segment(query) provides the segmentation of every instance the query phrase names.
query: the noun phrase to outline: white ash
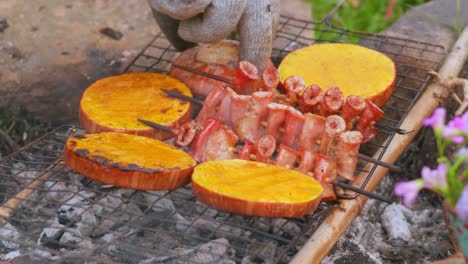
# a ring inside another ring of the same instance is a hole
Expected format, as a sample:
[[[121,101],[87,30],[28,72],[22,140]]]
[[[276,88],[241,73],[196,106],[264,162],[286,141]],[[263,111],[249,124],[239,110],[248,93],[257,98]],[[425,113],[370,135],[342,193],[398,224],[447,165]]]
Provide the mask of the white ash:
[[[29,169],[24,163],[18,162],[13,164],[13,169],[11,169],[12,176],[13,175],[15,175],[15,179],[20,180],[23,185],[27,185],[29,184],[38,177],[39,171]]]
[[[38,249],[36,249],[32,251],[31,255],[34,257],[38,258],[42,261],[45,259],[53,261],[53,260],[57,260],[61,258],[60,256],[56,256],[51,253],[51,252],[44,250]]]
[[[195,255],[191,259],[192,263],[199,264],[212,263],[216,263],[221,260],[226,253],[230,245],[229,241],[225,238],[221,238],[209,242],[202,245],[197,249]]]
[[[0,248],[3,248],[8,250],[9,251],[14,250],[19,248],[19,244],[14,241],[20,241],[20,234],[16,228],[9,223],[5,223],[0,229]]]
[[[409,226],[409,224],[406,219],[400,207],[402,205],[392,204],[387,206],[384,211],[382,215],[382,224],[388,235],[390,239],[401,239],[405,241],[411,241],[412,237]]]
[[[451,246],[447,227],[443,215],[443,211],[431,202],[418,200],[415,206],[410,209],[398,203],[391,205],[373,199],[369,199],[359,216],[354,220],[345,233],[339,240],[327,257],[323,261],[324,264],[339,262],[344,260],[355,263],[418,263],[436,259],[441,259],[448,256]],[[397,211],[398,218],[400,222],[406,222],[411,238],[407,242],[403,238],[408,239],[407,235],[390,237],[390,232],[386,232],[384,222],[394,217],[392,210]],[[384,178],[379,188],[387,192],[390,197],[393,184],[388,178]]]
[[[17,251],[13,251],[6,254],[2,257],[2,260],[11,260],[17,257],[21,256],[21,254],[19,250],[15,250]]]

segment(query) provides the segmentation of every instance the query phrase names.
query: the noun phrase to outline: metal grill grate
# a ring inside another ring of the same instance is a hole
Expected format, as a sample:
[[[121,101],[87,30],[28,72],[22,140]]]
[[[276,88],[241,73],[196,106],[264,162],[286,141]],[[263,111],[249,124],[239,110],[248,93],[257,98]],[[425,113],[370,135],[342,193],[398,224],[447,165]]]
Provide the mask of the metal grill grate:
[[[296,219],[246,217],[215,210],[196,201],[189,186],[168,192],[143,192],[107,186],[87,179],[65,167],[61,158],[65,141],[75,129],[72,125],[57,129],[0,161],[0,198],[3,204],[0,208],[0,214],[3,220],[0,226],[0,258],[5,259],[20,255],[27,256],[38,263],[105,263],[287,263],[310,236],[335,204],[322,204],[314,214]],[[318,42],[347,42],[356,37],[362,38],[360,44],[383,52],[396,62],[398,74],[394,93],[384,108],[386,115],[380,123],[381,130],[377,138],[364,146],[361,151],[366,154],[380,153],[380,158],[393,138],[392,128],[398,127],[430,79],[428,71],[437,69],[446,55],[442,47],[414,41],[346,31],[324,22],[316,23],[282,17],[272,58],[277,65],[288,52]],[[127,68],[125,72],[157,71],[165,73],[177,53],[163,36],[159,35],[143,50]],[[371,177],[376,165],[368,173],[367,180]],[[356,195],[348,193],[344,197],[351,198]],[[364,162],[358,171],[363,171]]]

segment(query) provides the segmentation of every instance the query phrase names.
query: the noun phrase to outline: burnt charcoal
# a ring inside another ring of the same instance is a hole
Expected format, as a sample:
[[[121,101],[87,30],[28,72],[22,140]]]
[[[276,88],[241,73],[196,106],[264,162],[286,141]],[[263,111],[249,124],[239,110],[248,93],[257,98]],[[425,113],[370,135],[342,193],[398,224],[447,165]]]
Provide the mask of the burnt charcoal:
[[[65,227],[63,226],[55,225],[57,226],[48,227],[44,229],[40,235],[39,240],[39,244],[46,247],[57,250],[60,248],[60,242],[59,242],[61,238],[65,232]]]
[[[109,27],[105,27],[100,30],[100,33],[106,36],[115,40],[119,40],[123,37],[123,33],[122,33],[119,31],[113,29]]]
[[[9,26],[9,25],[6,18],[2,17],[0,17],[0,33],[4,32]]]

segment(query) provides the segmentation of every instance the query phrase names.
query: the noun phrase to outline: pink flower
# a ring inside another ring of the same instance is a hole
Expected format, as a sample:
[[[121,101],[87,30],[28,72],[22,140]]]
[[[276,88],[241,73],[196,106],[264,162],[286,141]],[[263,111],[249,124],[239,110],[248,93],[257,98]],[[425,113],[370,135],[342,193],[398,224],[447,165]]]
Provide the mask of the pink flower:
[[[445,164],[439,164],[437,168],[434,170],[432,170],[428,167],[424,166],[421,172],[422,176],[424,180],[424,187],[427,188],[435,190],[433,189],[444,189],[448,188],[446,179],[447,169],[447,165]]]
[[[403,204],[409,207],[410,206],[414,203],[419,192],[424,186],[424,182],[421,178],[416,180],[410,181],[405,181],[396,183],[394,191],[397,196],[403,197]]]
[[[459,116],[448,122],[447,126],[443,127],[442,133],[442,137],[447,138],[451,138],[453,142],[458,144],[464,142],[464,135],[462,134],[467,134],[468,132],[468,116],[466,113],[464,116],[460,117]]]
[[[466,186],[463,190],[461,196],[456,205],[456,210],[458,218],[464,222],[464,223],[468,223],[468,186]]]
[[[436,109],[435,109],[431,117],[425,119],[423,123],[425,127],[426,126],[430,126],[435,129],[437,128],[441,128],[444,126],[445,122],[446,111],[445,108],[440,107]]]
[[[468,154],[468,147],[464,147],[460,149],[459,149],[457,153],[456,152],[456,156],[460,157],[464,156]]]

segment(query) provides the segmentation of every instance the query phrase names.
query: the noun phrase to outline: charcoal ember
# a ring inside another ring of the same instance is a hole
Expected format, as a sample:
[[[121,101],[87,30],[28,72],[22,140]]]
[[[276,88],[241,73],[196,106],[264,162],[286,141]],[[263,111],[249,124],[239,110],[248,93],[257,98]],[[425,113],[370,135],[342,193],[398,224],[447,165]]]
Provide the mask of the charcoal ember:
[[[170,198],[167,191],[149,191],[144,193],[144,197],[147,203],[147,204],[153,211],[158,212],[174,211],[176,210],[172,200]]]
[[[271,227],[271,223],[272,219],[271,218],[261,217],[257,219],[255,219],[253,224],[253,228],[259,231],[265,232],[269,232]]]
[[[3,251],[9,251],[14,250],[19,248],[19,244],[16,242],[20,241],[20,234],[16,228],[17,227],[15,227],[9,223],[4,223],[0,228],[0,249]]]
[[[217,263],[221,260],[225,258],[225,255],[229,248],[230,244],[228,240],[224,238],[220,238],[201,245],[195,252],[193,256],[192,255],[190,259],[191,263],[199,264],[210,263]]]
[[[184,231],[190,226],[191,222],[181,215],[177,213],[175,213],[172,217],[175,221],[176,225],[175,227],[177,231]]]
[[[120,207],[125,203],[125,199],[120,196],[120,194],[111,193],[99,199],[99,200],[95,203],[102,206],[107,213],[112,212],[119,208]]]
[[[92,200],[95,196],[95,194],[91,192],[87,191],[80,191],[68,201],[57,210],[57,215],[60,224],[65,225],[69,227],[75,227],[77,222],[78,222],[81,215],[89,206]]]
[[[273,241],[266,242],[252,241],[252,245],[250,245],[248,249],[249,250],[248,257],[249,255],[249,260],[253,261],[253,263],[273,263],[273,261],[276,251],[277,247],[277,243]]]
[[[93,234],[99,222],[97,217],[96,216],[94,211],[89,210],[84,212],[81,216],[81,220],[78,224],[78,229],[83,236],[91,237],[95,237]]]
[[[195,204],[195,208],[196,210],[199,214],[203,214],[205,216],[213,218],[217,216],[218,212],[217,210],[210,207],[204,204],[197,200]]]
[[[48,181],[44,183],[45,190],[46,188],[47,190],[46,194],[44,198],[48,201],[55,202],[64,202],[70,199],[74,194],[78,192],[78,187],[67,182],[57,181]]]
[[[55,222],[52,226],[44,228],[39,237],[38,241],[38,245],[58,250],[60,247],[59,242],[61,238],[65,231],[65,226],[61,225]]]
[[[77,251],[84,253],[89,252],[95,247],[89,238],[85,237],[82,236],[79,232],[79,231],[71,229],[67,229],[63,234],[60,239],[60,245],[62,250],[62,252],[64,248],[68,250]]]
[[[115,236],[115,235],[111,233],[106,233],[108,234],[104,234],[100,239],[100,241],[104,242],[105,243],[109,243],[114,240]]]
[[[273,234],[281,236],[285,234],[286,234],[290,237],[294,237],[300,234],[301,233],[301,229],[299,225],[298,225],[292,221],[282,218],[276,218],[272,220],[272,230]]]

